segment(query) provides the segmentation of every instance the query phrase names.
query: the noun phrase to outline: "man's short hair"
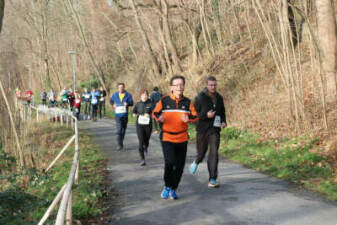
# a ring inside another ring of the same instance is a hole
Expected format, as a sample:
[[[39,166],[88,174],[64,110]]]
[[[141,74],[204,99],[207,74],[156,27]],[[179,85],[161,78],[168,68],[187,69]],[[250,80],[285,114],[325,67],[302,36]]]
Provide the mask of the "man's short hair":
[[[206,83],[208,83],[208,81],[217,81],[215,77],[213,76],[208,76],[206,79]]]
[[[125,88],[125,83],[122,82],[118,83],[117,87],[118,86],[123,85]]]
[[[153,90],[154,91],[159,91],[158,87],[154,87]]]
[[[173,76],[170,80],[170,85],[172,86],[173,85],[173,81],[177,79],[182,79],[183,81],[184,86],[185,84],[185,77],[181,75],[177,75]]]

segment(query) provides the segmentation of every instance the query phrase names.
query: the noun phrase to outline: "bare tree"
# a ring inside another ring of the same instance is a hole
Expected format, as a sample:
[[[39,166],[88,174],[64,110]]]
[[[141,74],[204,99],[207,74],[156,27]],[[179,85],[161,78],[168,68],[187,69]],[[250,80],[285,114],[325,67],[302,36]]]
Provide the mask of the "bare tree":
[[[335,13],[334,4],[332,0],[320,0],[316,1],[317,17],[317,30],[320,44],[320,48],[321,54],[323,58],[323,72],[326,78],[325,84],[327,92],[327,101],[335,101],[337,93],[336,71],[337,49],[336,24],[336,20]]]
[[[0,0],[0,33],[2,29],[2,25],[4,14],[5,0]]]

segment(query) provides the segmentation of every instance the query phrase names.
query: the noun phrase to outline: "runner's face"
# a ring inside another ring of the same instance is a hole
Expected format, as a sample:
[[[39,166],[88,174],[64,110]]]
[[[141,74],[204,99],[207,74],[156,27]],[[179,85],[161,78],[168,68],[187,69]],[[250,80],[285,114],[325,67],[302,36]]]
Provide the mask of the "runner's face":
[[[206,87],[209,93],[214,94],[216,91],[217,82],[215,81],[208,81]]]
[[[184,81],[181,79],[177,79],[173,80],[171,88],[172,92],[175,97],[179,97],[183,95],[184,89]]]
[[[143,93],[141,96],[141,101],[145,102],[146,101],[148,100],[148,96],[147,93]]]
[[[118,88],[119,93],[124,93],[125,89],[124,85],[119,85]]]

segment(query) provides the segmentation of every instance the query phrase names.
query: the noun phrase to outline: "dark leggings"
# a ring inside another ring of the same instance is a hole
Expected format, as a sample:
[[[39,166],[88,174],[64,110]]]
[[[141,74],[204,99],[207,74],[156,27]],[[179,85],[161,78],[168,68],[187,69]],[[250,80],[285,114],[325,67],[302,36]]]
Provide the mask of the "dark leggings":
[[[220,136],[219,132],[204,132],[206,133],[197,132],[197,156],[196,163],[199,164],[204,158],[208,149],[208,145],[210,145],[210,149],[209,151],[207,164],[208,166],[209,175],[209,179],[217,179],[218,171],[218,152],[220,141]]]
[[[137,134],[139,142],[139,150],[140,158],[142,159],[146,158],[144,156],[144,152],[147,151],[149,144],[149,140],[151,136],[152,129],[152,125],[139,125],[137,124],[136,126]]]
[[[106,113],[105,110],[105,101],[100,101],[99,104],[98,108],[99,108],[98,112],[99,110],[99,115],[101,119],[102,117],[102,112],[103,110],[103,115],[104,117]]]
[[[93,104],[91,105],[92,111],[92,119],[96,119],[97,117],[97,104]]]
[[[176,189],[178,186],[182,176],[184,168],[186,158],[187,146],[187,142],[179,143],[175,143],[162,141],[162,146],[165,164],[164,173],[164,178],[165,186],[166,186],[172,189]]]

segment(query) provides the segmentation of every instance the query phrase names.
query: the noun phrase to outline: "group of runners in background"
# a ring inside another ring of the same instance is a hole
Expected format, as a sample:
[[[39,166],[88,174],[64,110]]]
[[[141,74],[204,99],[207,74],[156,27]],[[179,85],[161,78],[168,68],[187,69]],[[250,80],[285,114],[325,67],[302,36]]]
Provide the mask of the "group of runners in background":
[[[160,137],[164,159],[164,187],[161,193],[161,198],[165,199],[169,198],[174,199],[179,199],[176,192],[182,176],[185,164],[188,142],[188,123],[196,123],[197,143],[197,156],[189,168],[190,174],[195,174],[199,165],[203,160],[209,147],[208,162],[209,180],[208,187],[214,188],[220,186],[217,182],[218,170],[218,152],[220,141],[220,133],[221,129],[227,126],[223,98],[216,90],[217,84],[216,78],[212,76],[207,77],[206,82],[206,86],[195,98],[193,102],[184,96],[185,82],[185,78],[179,74],[171,78],[170,83],[170,94],[163,96],[155,86],[150,96],[148,89],[141,90],[139,94],[139,100],[134,106],[133,97],[129,92],[125,90],[125,83],[118,83],[118,91],[112,94],[110,102],[113,108],[116,122],[117,150],[124,150],[124,139],[127,127],[129,115],[129,107],[133,106],[132,114],[136,119],[136,128],[139,144],[140,165],[145,166],[153,124],[157,134],[160,130]],[[81,104],[84,108],[83,113],[85,119],[91,119],[96,122],[98,112],[101,119],[105,114],[105,105],[106,91],[101,87],[98,91],[94,88],[90,91],[85,87],[82,94],[64,88],[59,95],[61,107],[67,107],[74,111],[78,119],[81,111]],[[47,94],[44,90],[41,94],[42,104],[48,105],[52,107],[57,105],[57,99],[55,91],[51,90]],[[27,103],[30,104],[33,94],[31,90],[25,93]]]

